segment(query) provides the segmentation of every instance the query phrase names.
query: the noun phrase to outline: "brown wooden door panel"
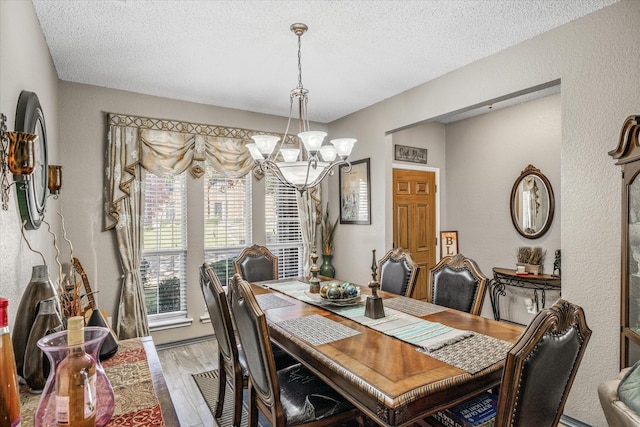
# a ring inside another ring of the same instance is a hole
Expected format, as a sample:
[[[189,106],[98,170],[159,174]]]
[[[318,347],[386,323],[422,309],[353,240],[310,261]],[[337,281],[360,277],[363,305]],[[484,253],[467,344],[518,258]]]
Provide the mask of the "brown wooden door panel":
[[[397,225],[394,230],[394,236],[397,234],[397,239],[394,237],[394,241],[397,246],[402,247],[407,247],[409,244],[409,224],[412,222],[409,217],[410,215],[410,207],[407,205],[396,205],[395,215],[396,223]]]
[[[393,220],[394,240],[394,247],[402,247],[409,251],[420,268],[418,280],[413,297],[419,299],[426,299],[428,269],[435,265],[435,250],[436,246],[435,235],[435,172],[401,170],[395,169],[393,173],[393,206],[394,216]]]

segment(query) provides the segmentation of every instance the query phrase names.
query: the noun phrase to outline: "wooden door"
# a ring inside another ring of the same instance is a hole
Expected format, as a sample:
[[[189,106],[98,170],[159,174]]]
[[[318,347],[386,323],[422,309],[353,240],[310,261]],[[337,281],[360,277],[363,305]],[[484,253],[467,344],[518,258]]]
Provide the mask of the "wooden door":
[[[436,213],[436,199],[435,172],[393,169],[393,239],[394,247],[402,247],[409,251],[413,259],[420,267],[417,283],[412,297],[418,299],[426,299],[427,293],[427,283],[428,269],[435,265],[436,255],[435,219]]]

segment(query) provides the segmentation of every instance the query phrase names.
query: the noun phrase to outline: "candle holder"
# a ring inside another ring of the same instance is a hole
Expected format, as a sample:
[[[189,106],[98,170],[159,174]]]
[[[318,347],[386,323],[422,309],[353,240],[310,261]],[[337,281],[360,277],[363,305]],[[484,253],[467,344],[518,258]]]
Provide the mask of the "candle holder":
[[[320,278],[319,280],[318,275],[320,268],[317,264],[318,255],[313,251],[311,255],[312,265],[310,268],[311,277],[309,281],[309,287],[310,285],[309,292],[312,293],[320,293]]]
[[[365,316],[369,318],[376,319],[380,318],[385,317],[385,314],[382,299],[378,296],[377,291],[380,287],[380,285],[376,278],[377,266],[375,255],[376,250],[372,249],[373,257],[371,269],[372,271],[372,281],[369,282],[368,286],[371,290],[371,295],[367,297],[365,309]]]

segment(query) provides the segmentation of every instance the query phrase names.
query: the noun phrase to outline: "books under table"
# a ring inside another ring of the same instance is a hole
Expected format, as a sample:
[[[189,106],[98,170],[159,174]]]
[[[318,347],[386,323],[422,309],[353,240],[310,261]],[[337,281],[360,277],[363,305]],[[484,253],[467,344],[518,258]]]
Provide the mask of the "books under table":
[[[494,427],[497,403],[497,396],[488,392],[485,392],[480,395],[461,404],[437,413],[433,415],[433,418],[447,427]]]

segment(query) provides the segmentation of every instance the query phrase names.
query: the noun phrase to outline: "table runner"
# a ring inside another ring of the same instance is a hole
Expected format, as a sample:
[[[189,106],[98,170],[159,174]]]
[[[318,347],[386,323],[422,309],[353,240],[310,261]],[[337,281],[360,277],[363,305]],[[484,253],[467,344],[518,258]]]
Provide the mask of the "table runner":
[[[400,296],[393,298],[384,299],[384,306],[387,307],[392,308],[417,317],[421,317],[447,310],[447,308],[430,303],[402,296]]]
[[[260,295],[256,295],[256,299],[259,305],[262,310],[266,310],[284,307],[294,305],[288,301],[273,294],[262,294]]]
[[[417,350],[450,365],[454,366],[471,374],[476,373],[504,359],[507,351],[512,347],[512,343],[474,332],[458,330],[436,322],[431,322],[388,307],[388,302],[393,299],[385,299],[385,317],[378,319],[370,319],[364,315],[365,306],[364,302],[348,307],[335,307],[321,304],[313,298],[306,294],[309,288],[308,284],[298,281],[270,283],[261,284],[266,288],[270,288],[310,304],[319,305],[328,310],[362,324],[380,332],[397,338],[417,346]]]
[[[319,315],[312,315],[299,318],[291,319],[275,323],[292,334],[314,345],[321,345],[360,334],[360,332]]]
[[[164,427],[165,425],[158,399],[155,393],[145,351],[140,338],[119,341],[118,351],[113,357],[101,363],[114,391],[115,399],[115,406],[113,415],[106,427],[135,426],[143,427],[152,426]],[[28,393],[21,393],[20,397],[21,403],[22,426],[34,426],[34,416],[41,396]]]

